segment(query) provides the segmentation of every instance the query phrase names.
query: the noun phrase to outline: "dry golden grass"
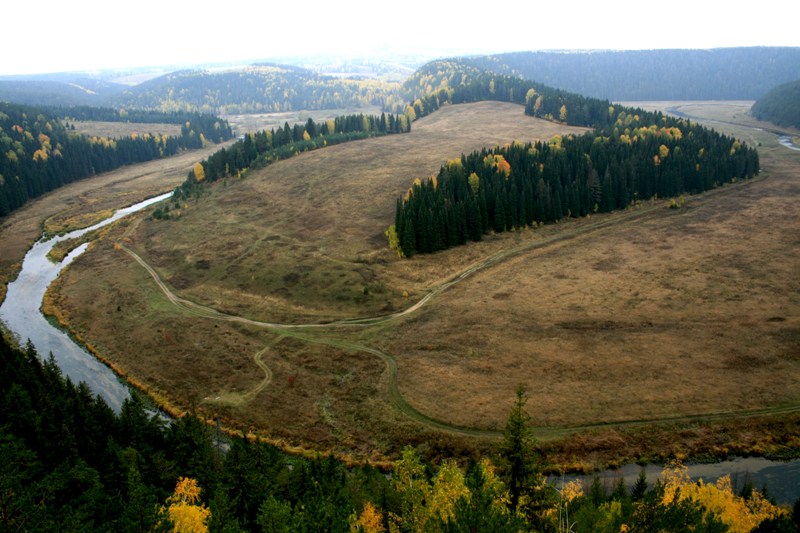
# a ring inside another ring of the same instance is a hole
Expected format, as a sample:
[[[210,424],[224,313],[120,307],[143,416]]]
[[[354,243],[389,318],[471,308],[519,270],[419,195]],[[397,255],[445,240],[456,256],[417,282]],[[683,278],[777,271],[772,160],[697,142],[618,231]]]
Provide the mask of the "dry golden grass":
[[[652,454],[766,450],[764,442],[797,450],[800,394],[800,243],[798,236],[800,155],[775,145],[767,134],[742,130],[761,143],[765,178],[688,199],[684,208],[672,211],[659,203],[620,213],[488,237],[484,242],[402,261],[386,250],[382,230],[392,221],[394,201],[416,177],[431,175],[446,160],[486,145],[550,136],[564,127],[525,117],[518,106],[488,103],[448,107],[416,123],[411,134],[352,143],[304,154],[240,179],[214,185],[211,194],[183,207],[180,221],[153,221],[142,215],[123,222],[60,278],[55,301],[68,323],[126,373],[186,408],[190,407],[244,431],[261,431],[283,441],[372,457],[393,453],[405,443],[425,443],[433,453],[465,453],[488,446],[492,440],[476,430],[501,428],[518,383],[530,394],[529,407],[542,437],[583,430],[549,452],[564,464]],[[141,266],[112,244],[120,239],[157,269],[159,276],[180,296],[231,314],[264,321],[309,323],[354,316],[373,316],[408,306],[430,290],[490,256],[518,247],[519,253],[471,275],[435,296],[428,305],[403,318],[365,328],[275,329],[201,317],[172,305]],[[731,430],[728,413],[781,415],[747,420],[752,445],[736,448],[747,439]],[[397,373],[396,385],[407,407],[393,393],[393,363]],[[712,439],[716,427],[730,438]]]

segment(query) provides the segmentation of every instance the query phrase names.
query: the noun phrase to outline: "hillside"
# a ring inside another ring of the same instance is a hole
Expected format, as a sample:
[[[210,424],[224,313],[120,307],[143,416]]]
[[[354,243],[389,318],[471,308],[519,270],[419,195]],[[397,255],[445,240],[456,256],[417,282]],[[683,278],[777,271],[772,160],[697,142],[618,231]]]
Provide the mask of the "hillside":
[[[16,77],[0,79],[0,101],[51,106],[85,106],[145,109],[167,112],[185,111],[221,114],[264,113],[284,111],[344,108],[358,108],[370,106],[397,106],[396,95],[397,83],[386,82],[353,73],[349,77],[324,75],[296,66],[264,64],[220,70],[182,70],[156,77],[134,85],[120,85],[112,80],[96,79],[80,75],[55,75],[47,77]],[[374,74],[379,77],[381,64],[376,64]]]
[[[754,103],[751,109],[751,113],[756,119],[768,121],[783,127],[792,127],[800,129],[800,80],[796,80],[776,87]]]
[[[668,100],[754,100],[760,98],[777,85],[795,79],[800,71],[800,48],[751,47],[699,50],[584,51],[560,52],[519,52],[457,59],[466,65],[485,69],[502,74],[517,75],[551,86],[589,96],[617,101]]]
[[[32,78],[16,77],[0,79],[0,100],[20,104],[38,106],[97,106],[110,105],[124,90],[125,86],[114,83],[81,76],[62,77],[58,76],[51,78]]]

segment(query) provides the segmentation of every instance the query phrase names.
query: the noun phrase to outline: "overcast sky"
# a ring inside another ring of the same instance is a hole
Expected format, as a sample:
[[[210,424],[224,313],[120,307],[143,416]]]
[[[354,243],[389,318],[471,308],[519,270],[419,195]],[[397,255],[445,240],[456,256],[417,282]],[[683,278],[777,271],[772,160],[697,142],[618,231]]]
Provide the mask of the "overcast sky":
[[[608,0],[603,2],[537,0],[493,2],[426,0],[365,1],[345,0],[275,0],[212,2],[173,0],[135,0],[128,2],[85,0],[41,0],[32,3],[12,0],[3,7],[2,35],[5,49],[0,56],[0,75],[228,61],[312,54],[321,52],[351,55],[389,48],[400,51],[422,49],[441,51],[441,55],[548,49],[617,49],[706,48],[742,46],[800,46],[795,0],[741,4],[690,0],[662,2]]]

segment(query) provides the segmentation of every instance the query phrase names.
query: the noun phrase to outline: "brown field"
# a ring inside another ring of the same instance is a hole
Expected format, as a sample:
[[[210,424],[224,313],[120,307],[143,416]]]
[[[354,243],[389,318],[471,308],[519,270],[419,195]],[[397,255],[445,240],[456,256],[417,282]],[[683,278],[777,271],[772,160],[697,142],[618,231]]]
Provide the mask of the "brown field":
[[[283,127],[286,122],[291,126],[297,123],[304,123],[310,118],[318,123],[325,120],[339,116],[353,114],[380,115],[382,110],[378,106],[358,109],[347,109],[305,110],[271,113],[228,115],[222,115],[222,118],[226,119],[237,134],[241,134],[263,130],[270,130]]]
[[[518,106],[489,102],[446,108],[415,123],[412,133],[337,146],[304,154],[235,180],[215,185],[209,195],[182,207],[179,221],[153,221],[142,215],[122,222],[60,277],[53,299],[75,331],[138,382],[178,406],[281,441],[370,458],[390,455],[409,442],[432,454],[467,453],[490,446],[504,422],[517,385],[524,385],[540,438],[556,440],[551,453],[563,465],[668,454],[747,452],[796,454],[800,448],[797,410],[800,405],[800,203],[800,154],[778,147],[770,135],[741,127],[736,134],[761,146],[763,177],[688,199],[684,208],[672,211],[653,201],[622,212],[488,237],[484,242],[404,261],[388,252],[382,232],[392,220],[395,200],[415,178],[433,174],[442,162],[482,146],[551,136],[568,128],[523,116]],[[406,315],[362,325],[310,325],[354,317],[374,317],[405,309],[430,294],[422,307]],[[170,301],[145,268],[113,243],[122,242],[151,266],[168,291],[197,305]],[[310,326],[301,328],[236,321],[233,317]],[[729,118],[737,106],[712,110]],[[461,273],[470,274],[451,285],[444,284]]]

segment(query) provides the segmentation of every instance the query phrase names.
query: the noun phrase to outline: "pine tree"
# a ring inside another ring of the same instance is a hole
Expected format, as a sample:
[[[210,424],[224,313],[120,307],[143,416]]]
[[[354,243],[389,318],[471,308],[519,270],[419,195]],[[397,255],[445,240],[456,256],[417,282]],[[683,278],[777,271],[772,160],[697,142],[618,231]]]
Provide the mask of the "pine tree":
[[[516,512],[520,498],[534,469],[534,440],[532,430],[530,426],[531,418],[526,409],[527,397],[521,384],[517,389],[515,402],[508,417],[503,434],[503,440],[500,451],[505,468],[505,475],[510,494],[509,507],[512,513]]]

